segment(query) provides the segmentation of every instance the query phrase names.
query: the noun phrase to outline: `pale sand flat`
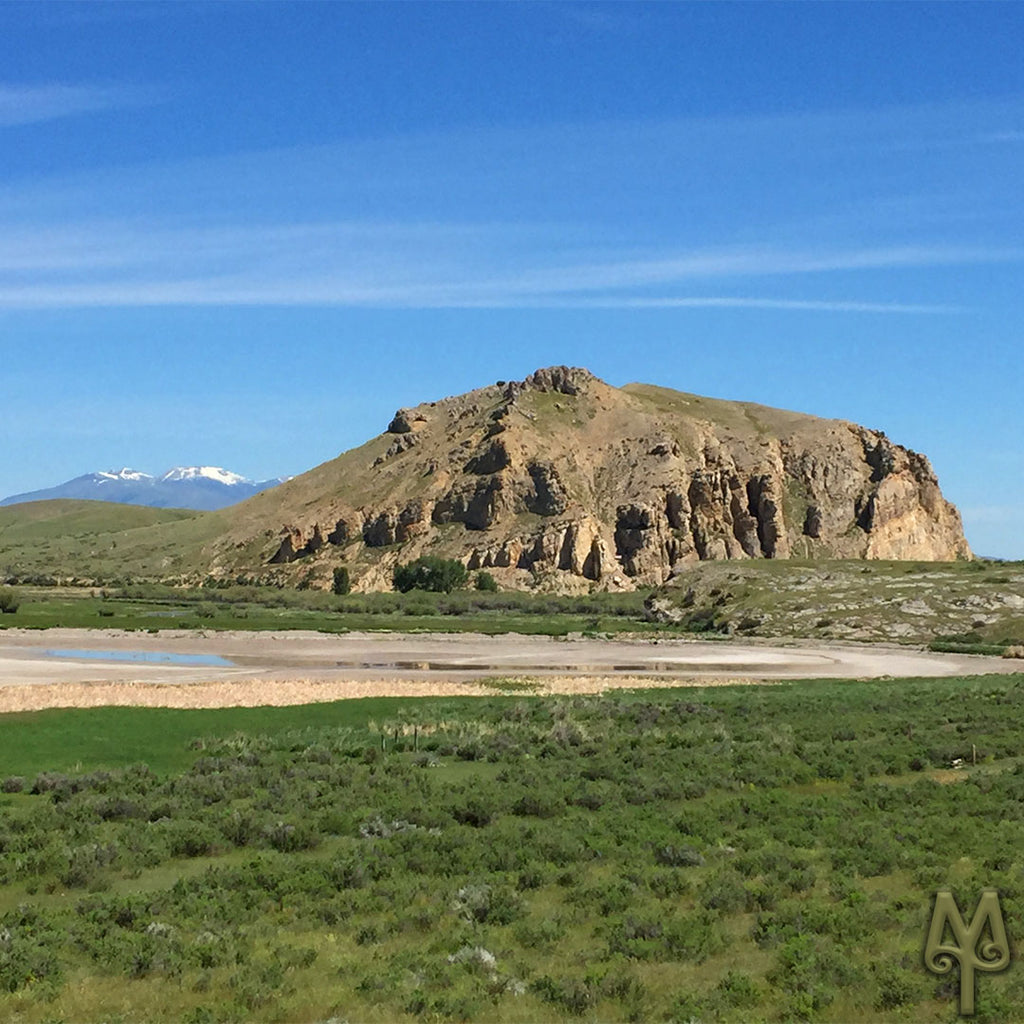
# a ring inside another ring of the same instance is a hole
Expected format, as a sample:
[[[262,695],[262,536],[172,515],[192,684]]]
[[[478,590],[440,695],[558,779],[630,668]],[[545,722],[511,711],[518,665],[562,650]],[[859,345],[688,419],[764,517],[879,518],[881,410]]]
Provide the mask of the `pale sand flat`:
[[[155,634],[113,630],[56,629],[43,631],[10,629],[0,632],[0,712],[114,705],[192,708],[246,706],[278,706],[374,696],[412,697],[496,694],[495,677],[532,680],[531,693],[594,693],[617,689],[753,684],[799,678],[843,679],[967,675],[1020,670],[1020,664],[1005,659],[939,654],[906,648],[832,643],[710,642],[685,639],[633,640],[568,639],[517,635],[360,633],[165,631]],[[108,660],[85,657],[57,658],[48,653],[56,649],[182,655],[217,655],[233,663],[220,667]]]

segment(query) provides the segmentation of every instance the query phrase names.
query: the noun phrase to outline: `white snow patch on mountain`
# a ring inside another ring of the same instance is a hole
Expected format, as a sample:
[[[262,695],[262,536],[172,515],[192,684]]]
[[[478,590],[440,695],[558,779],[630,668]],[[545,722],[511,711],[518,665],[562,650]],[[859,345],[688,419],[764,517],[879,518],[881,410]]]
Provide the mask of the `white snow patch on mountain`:
[[[107,480],[129,480],[133,481],[152,480],[152,476],[148,474],[125,467],[120,470],[114,471],[100,471],[94,476]]]
[[[209,479],[228,486],[248,482],[244,477],[219,467],[200,466],[198,467],[174,467],[160,477],[160,481],[175,481],[197,479]]]

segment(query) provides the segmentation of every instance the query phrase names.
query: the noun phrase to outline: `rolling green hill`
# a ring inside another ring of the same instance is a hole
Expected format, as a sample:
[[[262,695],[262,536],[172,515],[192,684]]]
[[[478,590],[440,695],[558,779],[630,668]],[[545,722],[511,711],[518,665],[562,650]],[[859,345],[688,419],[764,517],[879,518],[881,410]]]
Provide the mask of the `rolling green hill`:
[[[34,577],[109,579],[132,573],[155,577],[176,572],[174,565],[183,565],[188,553],[196,556],[204,539],[217,535],[224,527],[209,514],[185,510],[161,509],[104,502],[64,499],[21,504],[0,508],[0,577],[23,579]],[[189,568],[198,571],[199,561],[188,559]]]

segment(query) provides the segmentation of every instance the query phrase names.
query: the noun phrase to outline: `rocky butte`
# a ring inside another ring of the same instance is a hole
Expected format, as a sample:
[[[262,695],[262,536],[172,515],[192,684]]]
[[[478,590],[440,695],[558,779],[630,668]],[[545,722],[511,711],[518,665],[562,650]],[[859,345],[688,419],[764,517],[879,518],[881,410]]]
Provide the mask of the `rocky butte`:
[[[523,381],[504,382],[397,412],[383,435],[237,507],[228,537],[212,553],[220,574],[262,566],[292,583],[328,587],[334,566],[346,565],[357,590],[390,589],[393,566],[426,553],[462,559],[470,569],[486,569],[505,587],[573,591],[659,585],[701,559],[814,558],[951,560],[971,557],[957,509],[943,498],[928,458],[891,442],[884,433],[855,425],[751,404],[710,399],[643,384],[613,388],[584,369],[559,366],[538,370]]]

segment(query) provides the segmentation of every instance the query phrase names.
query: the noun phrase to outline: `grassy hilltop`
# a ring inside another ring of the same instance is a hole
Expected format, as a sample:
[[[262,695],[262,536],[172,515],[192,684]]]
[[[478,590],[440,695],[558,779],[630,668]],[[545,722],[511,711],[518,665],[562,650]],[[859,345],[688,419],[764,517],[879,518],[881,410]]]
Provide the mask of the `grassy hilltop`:
[[[102,581],[135,576],[154,579],[201,573],[204,565],[202,545],[225,529],[219,514],[91,501],[62,499],[0,507],[0,576],[63,580]]]

